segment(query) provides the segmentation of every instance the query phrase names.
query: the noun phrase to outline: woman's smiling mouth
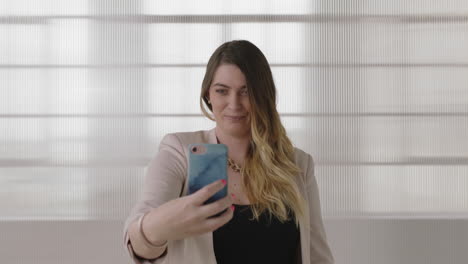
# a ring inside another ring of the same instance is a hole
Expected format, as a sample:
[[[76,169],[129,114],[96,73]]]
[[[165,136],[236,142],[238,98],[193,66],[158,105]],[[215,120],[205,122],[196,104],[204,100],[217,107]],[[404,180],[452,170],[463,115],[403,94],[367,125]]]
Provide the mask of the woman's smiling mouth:
[[[239,121],[244,119],[246,117],[245,115],[241,116],[225,115],[224,117],[229,120],[235,121]]]

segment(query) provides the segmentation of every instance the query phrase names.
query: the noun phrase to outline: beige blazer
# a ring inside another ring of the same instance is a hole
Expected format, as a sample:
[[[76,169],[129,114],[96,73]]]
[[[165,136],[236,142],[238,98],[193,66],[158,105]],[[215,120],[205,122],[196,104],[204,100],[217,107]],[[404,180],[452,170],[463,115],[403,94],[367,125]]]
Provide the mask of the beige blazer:
[[[127,232],[130,223],[152,208],[155,208],[168,201],[187,194],[187,183],[186,179],[188,163],[188,145],[192,143],[217,143],[215,129],[205,131],[189,132],[168,134],[161,140],[159,151],[151,161],[147,170],[142,197],[133,208],[124,225],[124,246],[129,253],[134,262],[138,264],[143,263],[178,264],[188,263],[195,264],[216,264],[213,246],[212,232],[189,238],[168,242],[167,253],[155,260],[145,260],[134,254]],[[300,240],[300,252],[298,251],[298,263],[328,264],[335,263],[327,242],[321,215],[318,187],[314,174],[314,165],[312,157],[296,147],[295,152],[295,163],[304,171],[296,178],[301,193],[308,205],[305,212],[306,217],[299,220]]]

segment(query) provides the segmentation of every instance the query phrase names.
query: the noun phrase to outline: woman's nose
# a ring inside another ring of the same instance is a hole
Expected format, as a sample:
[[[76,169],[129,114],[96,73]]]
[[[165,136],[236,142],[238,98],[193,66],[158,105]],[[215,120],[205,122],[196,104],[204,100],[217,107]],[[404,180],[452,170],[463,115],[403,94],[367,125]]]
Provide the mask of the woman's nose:
[[[240,96],[236,94],[234,94],[230,96],[229,101],[229,106],[234,109],[239,108],[240,108],[241,105]]]

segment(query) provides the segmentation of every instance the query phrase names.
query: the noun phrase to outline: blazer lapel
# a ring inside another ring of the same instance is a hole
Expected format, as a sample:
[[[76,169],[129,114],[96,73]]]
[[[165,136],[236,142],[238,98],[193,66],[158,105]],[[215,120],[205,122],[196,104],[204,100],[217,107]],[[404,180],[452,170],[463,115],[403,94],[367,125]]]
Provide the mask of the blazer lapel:
[[[214,128],[208,131],[208,143],[211,144],[217,144],[218,140],[217,142],[216,132],[216,128]]]

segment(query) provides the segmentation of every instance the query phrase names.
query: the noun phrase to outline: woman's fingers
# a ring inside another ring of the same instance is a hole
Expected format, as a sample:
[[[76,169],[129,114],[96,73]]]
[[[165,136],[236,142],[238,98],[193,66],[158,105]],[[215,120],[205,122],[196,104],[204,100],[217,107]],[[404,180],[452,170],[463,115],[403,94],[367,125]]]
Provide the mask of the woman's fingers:
[[[204,232],[210,232],[215,230],[219,228],[230,221],[231,220],[233,216],[234,207],[232,204],[228,209],[219,216],[218,217],[208,218],[205,222],[205,228]]]
[[[201,206],[200,211],[202,215],[202,217],[206,218],[217,214],[228,208],[232,205],[232,199],[227,196],[223,198],[211,203]]]
[[[157,208],[159,223],[153,222],[154,226],[158,226],[159,234],[154,235],[153,239],[162,237],[167,240],[177,240],[211,231],[218,228],[228,222],[233,217],[232,209],[228,208],[232,205],[231,197],[228,196],[206,205],[203,203],[226,186],[226,181],[219,180],[209,184],[196,192],[188,196],[178,198],[170,201]],[[221,212],[223,213],[215,217],[211,217]],[[147,218],[150,223],[152,218]],[[147,227],[152,225],[147,222]]]
[[[215,194],[224,188],[226,184],[226,180],[218,180],[205,186],[203,188],[192,194],[193,196],[194,201],[197,205],[201,205],[207,200]]]

